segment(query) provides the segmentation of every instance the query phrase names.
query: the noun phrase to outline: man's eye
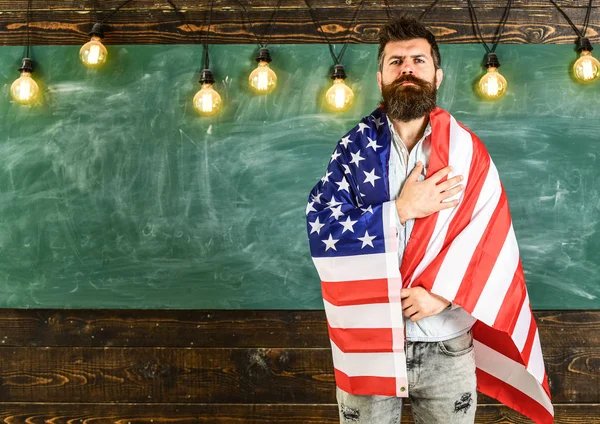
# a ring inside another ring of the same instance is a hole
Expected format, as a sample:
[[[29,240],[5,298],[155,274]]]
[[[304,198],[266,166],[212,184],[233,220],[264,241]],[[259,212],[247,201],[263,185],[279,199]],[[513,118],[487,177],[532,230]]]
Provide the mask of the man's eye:
[[[392,65],[398,64],[401,62],[398,60],[393,60],[393,61],[389,63]]]
[[[425,63],[423,59],[416,59],[414,60],[418,63]]]

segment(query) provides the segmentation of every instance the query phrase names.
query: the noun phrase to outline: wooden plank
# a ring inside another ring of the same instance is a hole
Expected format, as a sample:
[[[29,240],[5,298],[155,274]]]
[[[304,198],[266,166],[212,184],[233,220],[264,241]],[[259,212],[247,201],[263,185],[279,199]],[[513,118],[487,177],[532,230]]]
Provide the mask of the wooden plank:
[[[159,404],[92,404],[52,403],[48,404],[32,403],[0,403],[0,418],[5,422],[15,424],[20,423],[41,424],[50,422],[54,424],[71,424],[75,422],[92,422],[95,424],[160,423],[189,424],[206,423],[217,424],[297,424],[339,424],[336,404]],[[600,424],[600,404],[584,404],[570,405],[556,404],[555,409],[555,424]],[[532,422],[516,412],[504,406],[492,405],[478,405],[476,424],[523,424]],[[402,424],[410,424],[414,423],[410,406],[408,404],[403,410]]]
[[[324,311],[249,310],[108,310],[0,309],[0,346],[7,347],[43,346],[134,347],[186,347],[307,348],[330,348]],[[600,347],[600,311],[535,311],[543,348]]]
[[[330,349],[290,349],[190,348],[108,348],[70,347],[0,347],[0,399],[13,402],[41,401],[46,402],[60,402],[68,400],[74,402],[187,402],[252,403],[331,403],[335,401],[333,369]],[[574,347],[569,349],[549,348],[544,351],[553,399],[557,403],[600,403],[600,348]],[[487,398],[481,399],[483,403],[495,402]]]
[[[104,0],[100,1],[78,0],[37,0],[31,6],[32,10],[37,11],[60,10],[93,11],[97,10],[104,11],[114,10],[118,6],[123,3],[123,0]],[[169,10],[172,8],[167,1],[143,0],[135,0],[124,6],[121,10]],[[352,9],[360,5],[360,0],[311,0],[311,5],[316,9]],[[388,0],[391,9],[395,11],[428,8],[434,0],[415,0],[408,2],[404,0]],[[278,0],[240,0],[247,9],[264,9],[275,10]],[[196,0],[172,0],[179,9],[186,10],[204,10],[209,7],[209,3]],[[27,10],[28,0],[0,0],[0,11],[20,11]],[[554,7],[546,0],[513,0],[513,7],[518,8],[537,7]],[[589,0],[557,0],[556,3],[563,8],[587,8]],[[214,10],[230,9],[235,10],[241,9],[235,1],[229,0],[214,0]],[[454,8],[464,8],[464,0],[444,0],[435,5],[435,9]],[[500,5],[505,6],[507,2],[500,2],[496,0],[474,0],[473,4],[475,8],[494,8]],[[290,9],[307,9],[304,0],[284,0],[281,5],[281,10]],[[363,9],[386,9],[384,0],[365,0]],[[599,6],[593,4],[594,9]]]
[[[207,22],[207,12],[201,9],[189,10],[185,14],[192,30],[184,26],[173,11],[161,9],[145,9],[140,7],[120,11],[109,20],[105,40],[105,44],[150,44],[197,43],[204,39]],[[549,4],[545,6],[513,8],[501,42],[506,44],[541,43],[574,44],[576,38],[575,33],[559,12]],[[82,44],[89,39],[88,33],[94,20],[92,11],[61,10],[39,10],[31,14],[31,45]],[[347,40],[349,33],[351,43],[377,43],[379,28],[389,19],[386,10],[381,7],[364,9],[350,31],[355,9],[348,7],[318,8],[317,19],[332,42],[341,44]],[[473,32],[468,12],[463,4],[456,7],[443,7],[427,15],[426,23],[436,35],[440,43],[479,43]],[[279,11],[269,43],[326,43],[315,27],[306,8],[286,8]],[[231,6],[217,8],[213,14],[210,38],[211,44],[243,43],[256,44],[256,39],[243,13]],[[23,45],[26,39],[26,13],[22,10],[0,10],[0,45]],[[505,7],[490,7],[478,9],[478,18],[486,41],[491,41]],[[257,7],[249,9],[249,18],[259,36],[266,33],[272,10]],[[588,35],[592,43],[600,42],[600,15],[596,9],[592,13]],[[567,12],[575,24],[581,26],[586,12],[585,7],[568,8]],[[410,14],[416,17],[422,13],[424,8],[410,9]]]

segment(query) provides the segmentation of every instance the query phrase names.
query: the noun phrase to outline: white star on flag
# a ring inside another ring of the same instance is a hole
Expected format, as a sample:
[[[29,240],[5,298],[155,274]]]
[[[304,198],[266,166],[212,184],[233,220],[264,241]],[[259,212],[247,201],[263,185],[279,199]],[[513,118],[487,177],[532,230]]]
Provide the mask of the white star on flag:
[[[360,154],[360,150],[355,153],[351,153],[352,159],[350,163],[352,164],[353,162],[357,167],[361,166],[359,164],[361,160],[365,160],[365,158],[361,157]]]
[[[361,208],[362,212],[363,211],[362,215],[363,215],[368,212],[371,212],[369,213],[373,214],[372,205],[370,205],[366,208]]]
[[[330,234],[328,239],[324,240],[321,241],[326,244],[326,251],[332,248],[332,249],[337,251],[335,244],[340,240],[337,240],[333,239],[331,234]]]
[[[317,217],[315,221],[313,222],[309,222],[309,223],[311,226],[311,230],[310,234],[314,233],[315,231],[318,235],[320,233],[320,229],[326,224],[321,224],[318,217]]]
[[[364,129],[368,129],[369,127],[368,125],[362,122],[360,122],[359,125],[359,130],[358,128],[357,132],[362,132],[360,133],[364,134]]]
[[[375,118],[372,116],[370,117],[374,118],[372,120],[375,124],[376,125],[376,129],[379,129],[380,126],[383,125],[383,124],[380,119],[381,118]]]
[[[341,205],[338,206],[334,208],[331,208],[332,214],[330,217],[334,217],[334,219],[338,220],[340,217],[344,215],[344,214],[341,210]]]
[[[348,136],[341,138],[340,144],[344,146],[346,149],[348,146],[348,144],[353,142],[354,141],[350,140],[349,136]]]
[[[331,158],[330,163],[337,159],[337,157],[341,156],[341,153],[338,153],[337,148],[332,155]]]
[[[342,164],[342,165],[344,169],[344,173],[347,174],[351,174],[351,172],[349,166],[346,164]]]
[[[358,237],[358,240],[361,240],[363,244],[362,243],[361,249],[368,245],[371,247],[374,247],[372,240],[376,238],[376,236],[369,236],[368,231],[365,231],[365,233],[364,237]]]
[[[312,199],[314,202],[321,203],[320,196],[321,198],[322,193],[319,192],[318,194],[314,195],[313,194],[313,199]]]
[[[323,185],[327,183],[328,181],[329,183],[329,176],[333,175],[332,174],[332,172],[326,172],[326,174],[321,180],[323,183]]]
[[[335,182],[339,187],[337,191],[344,190],[348,192],[349,192],[349,184],[345,177],[339,182]]]
[[[367,148],[370,147],[377,151],[377,148],[384,147],[380,145],[377,145],[377,140],[372,140],[371,138],[367,137],[367,138],[369,141],[368,145],[366,146]]]
[[[364,183],[368,183],[367,182],[371,183],[373,187],[375,186],[375,182],[376,180],[382,178],[376,175],[375,174],[375,167],[371,172],[367,173],[366,171],[363,171],[366,177]]]
[[[331,199],[327,204],[329,208],[332,208],[338,205],[340,205],[343,203],[338,201],[337,201],[333,195]]]
[[[306,213],[307,216],[309,212],[314,211],[316,212],[316,210],[313,205],[314,205],[315,202],[314,201],[307,204]]]
[[[359,221],[352,221],[349,215],[346,220],[347,221],[338,221],[338,223],[342,225],[345,228],[342,230],[342,234],[348,230],[354,233],[353,226],[353,225],[357,223]]]

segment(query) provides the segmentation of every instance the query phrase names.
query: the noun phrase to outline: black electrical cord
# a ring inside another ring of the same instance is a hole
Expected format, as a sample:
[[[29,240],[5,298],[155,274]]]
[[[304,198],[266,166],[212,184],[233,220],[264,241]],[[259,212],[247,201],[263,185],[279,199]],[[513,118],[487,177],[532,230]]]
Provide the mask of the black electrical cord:
[[[242,9],[251,29],[253,34],[257,40],[258,46],[261,48],[267,48],[268,43],[267,41],[271,36],[274,26],[275,20],[278,14],[282,1],[283,0],[278,0],[276,7],[272,13],[268,25],[267,30],[263,36],[263,39],[261,40],[254,28],[254,27],[250,19],[249,14],[245,6],[241,2],[240,0],[235,0]]]
[[[115,14],[123,7],[132,1],[133,0],[126,0],[121,4],[114,10],[103,19],[100,23],[100,24],[104,24],[107,20]]]
[[[569,17],[562,9],[554,0],[549,0],[565,18],[574,31],[578,37],[583,38],[585,37],[589,23],[592,7],[593,0],[589,1],[586,13],[584,20],[583,31],[579,31],[576,26]]]
[[[320,25],[317,22],[314,12],[314,10],[311,6],[308,0],[305,1],[314,24],[318,31],[323,35],[327,42],[329,47],[330,53],[336,65],[340,64],[349,43],[352,27],[353,29],[355,24],[359,13],[362,9],[364,5],[364,0],[361,0],[361,4],[356,10],[354,14],[353,19],[349,28],[347,38],[342,49],[338,55],[335,54],[332,44]]]
[[[508,19],[512,5],[512,0],[508,0],[501,22],[497,28],[493,43],[491,50],[487,44],[484,40],[479,26],[475,11],[471,0],[467,0],[470,15],[474,29],[476,29],[475,35],[479,37],[487,53],[494,53],[497,46],[501,38],[503,31]]]
[[[26,19],[26,58],[29,58],[30,48],[30,13],[32,0],[28,0],[28,4],[27,8]]]
[[[418,20],[422,22],[425,18],[434,7],[438,4],[440,0],[435,0],[421,15]]]
[[[418,19],[419,21],[423,21],[424,19],[434,7],[438,4],[440,0],[434,0],[434,2],[429,6],[423,12]],[[389,20],[393,19],[393,16],[391,12],[391,8],[389,4],[388,0],[384,0],[384,3],[386,7],[386,12]]]
[[[210,9],[209,13],[208,24],[206,34],[206,39],[204,47],[204,69],[209,69],[209,65],[210,61],[208,48],[209,44],[210,26],[211,28],[213,10],[214,4],[214,0],[210,0]]]

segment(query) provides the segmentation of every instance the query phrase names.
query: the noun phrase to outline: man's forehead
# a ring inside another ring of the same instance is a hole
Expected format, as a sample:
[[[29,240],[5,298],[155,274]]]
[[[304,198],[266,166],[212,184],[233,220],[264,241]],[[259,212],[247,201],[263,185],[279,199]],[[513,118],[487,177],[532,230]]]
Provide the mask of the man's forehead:
[[[397,56],[405,56],[424,55],[427,57],[431,57],[431,47],[428,41],[423,38],[418,38],[414,39],[398,41],[393,41],[386,44],[384,51],[384,57]]]

